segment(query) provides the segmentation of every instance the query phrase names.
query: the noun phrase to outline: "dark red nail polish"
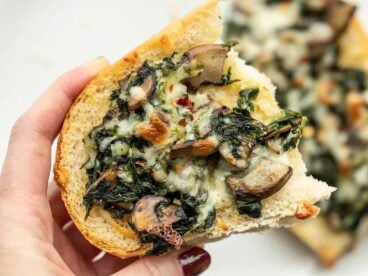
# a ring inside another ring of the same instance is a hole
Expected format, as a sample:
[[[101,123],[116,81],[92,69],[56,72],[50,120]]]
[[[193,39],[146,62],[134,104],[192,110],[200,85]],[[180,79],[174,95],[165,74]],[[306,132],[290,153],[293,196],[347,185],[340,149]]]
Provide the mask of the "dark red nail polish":
[[[193,276],[197,275],[206,270],[209,266],[211,262],[211,258],[208,252],[203,249],[199,247],[194,247],[184,252],[179,256],[179,260],[183,270],[184,275],[187,276]]]

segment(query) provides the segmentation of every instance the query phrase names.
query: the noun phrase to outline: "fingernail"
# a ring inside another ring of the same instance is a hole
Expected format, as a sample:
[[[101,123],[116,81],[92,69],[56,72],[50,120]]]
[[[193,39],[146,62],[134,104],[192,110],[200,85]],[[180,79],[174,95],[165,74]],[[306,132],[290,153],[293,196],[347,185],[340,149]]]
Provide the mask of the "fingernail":
[[[104,69],[110,66],[110,64],[108,60],[105,57],[101,56],[100,56],[83,64],[83,66],[87,68],[91,73],[91,74],[95,75],[96,74],[103,69]]]
[[[181,265],[185,276],[193,276],[197,275],[206,270],[209,266],[211,262],[211,258],[208,252],[203,249],[199,247],[194,247],[180,254],[179,259]]]

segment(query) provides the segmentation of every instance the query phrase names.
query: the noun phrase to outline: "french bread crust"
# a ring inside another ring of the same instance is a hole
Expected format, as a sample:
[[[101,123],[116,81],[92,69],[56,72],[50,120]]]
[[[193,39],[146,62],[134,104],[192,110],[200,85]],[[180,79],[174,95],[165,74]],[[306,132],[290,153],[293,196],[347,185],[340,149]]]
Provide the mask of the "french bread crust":
[[[332,266],[342,255],[353,247],[355,241],[352,235],[348,232],[334,231],[323,216],[319,216],[319,217],[291,226],[291,231],[307,245],[319,258],[326,267]],[[358,19],[354,17],[348,28],[340,39],[339,44],[341,48],[341,52],[339,58],[339,64],[344,67],[361,69],[368,73],[368,37]]]
[[[93,208],[87,220],[85,220],[86,211],[81,199],[85,192],[85,185],[87,178],[85,171],[80,168],[87,158],[86,148],[82,141],[92,127],[101,123],[103,117],[109,109],[109,96],[112,90],[118,88],[118,81],[140,67],[145,60],[161,59],[170,55],[174,52],[183,52],[199,44],[214,43],[219,39],[221,32],[221,25],[217,0],[210,0],[180,20],[171,25],[128,54],[109,68],[98,74],[96,78],[87,86],[74,103],[65,119],[59,138],[55,167],[55,178],[61,189],[62,197],[68,211],[76,226],[87,239],[98,248],[122,258],[143,255],[150,246],[140,244],[135,233],[125,221],[113,219],[108,212],[98,208]],[[229,234],[248,231],[255,231],[267,228],[285,226],[296,220],[300,204],[306,204],[310,207],[305,214],[304,218],[316,215],[317,209],[312,205],[318,201],[328,198],[333,190],[324,183],[305,175],[306,170],[298,150],[292,150],[279,157],[273,157],[293,167],[294,173],[286,185],[277,193],[263,201],[262,218],[254,219],[239,215],[232,201],[217,209],[217,217],[215,225],[202,234],[197,234],[185,237],[185,244],[191,244],[200,241],[216,240]],[[212,97],[223,104],[229,106],[234,105],[239,89],[245,86],[256,86],[260,88],[260,92],[255,103],[256,111],[253,115],[259,120],[266,123],[274,119],[280,111],[274,97],[275,88],[268,78],[253,68],[244,64],[235,53],[231,53],[225,64],[225,68],[232,67],[233,77],[242,80],[233,84],[220,93],[213,91]]]

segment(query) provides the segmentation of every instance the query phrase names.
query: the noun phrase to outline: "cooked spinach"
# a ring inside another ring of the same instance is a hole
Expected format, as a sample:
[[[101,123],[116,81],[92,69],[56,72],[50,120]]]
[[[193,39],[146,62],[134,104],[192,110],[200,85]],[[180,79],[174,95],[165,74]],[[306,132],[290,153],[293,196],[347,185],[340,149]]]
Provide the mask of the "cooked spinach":
[[[245,33],[249,33],[250,31],[250,27],[247,25],[238,23],[234,21],[228,21],[226,24],[225,38],[228,39],[234,37],[232,36],[237,36],[241,35]]]
[[[112,214],[114,218],[121,219],[125,216],[125,215],[130,214],[131,210],[126,209],[122,207],[120,207],[110,203],[106,203],[103,205],[103,209],[108,211]]]
[[[251,138],[257,140],[264,136],[266,132],[266,128],[263,124],[256,120],[252,118],[247,110],[242,110],[238,109],[233,111],[230,111],[226,109],[221,109],[216,112],[212,115],[211,122],[211,128],[214,133],[219,137],[221,141],[229,141],[238,140],[244,137]]]
[[[212,226],[216,218],[216,209],[212,209],[209,213],[205,220],[204,220],[202,224],[195,228],[194,232],[199,233],[206,231],[206,230]]]
[[[368,187],[360,187],[358,190],[360,197],[352,201],[348,199],[340,199],[338,193],[333,193],[331,199],[328,203],[327,211],[328,213],[328,219],[331,219],[331,221],[338,219],[339,223],[336,225],[336,222],[334,225],[342,229],[353,231],[357,230],[358,227],[362,219],[368,215]]]
[[[151,255],[161,255],[173,249],[175,247],[173,246],[168,243],[163,239],[156,236],[145,233],[141,232],[143,233],[139,233],[138,237],[140,242],[143,243],[152,243],[152,248],[146,252],[146,254]]]
[[[258,96],[259,90],[258,88],[249,88],[242,90],[239,92],[239,96],[240,96],[237,102],[238,107],[239,109],[248,110],[249,112],[254,111],[254,106],[252,102]]]
[[[172,203],[175,200],[179,200],[184,213],[179,215],[184,218],[177,222],[173,223],[172,228],[182,236],[190,231],[197,232],[202,232],[211,227],[215,221],[216,215],[215,209],[209,214],[202,224],[196,226],[199,213],[199,209],[200,205],[205,203],[206,197],[206,193],[201,191],[197,197],[190,196],[190,195],[178,192],[168,193],[165,195],[169,201],[164,204]],[[152,243],[152,248],[146,253],[153,255],[160,255],[170,250],[174,247],[169,244],[164,240],[158,237],[151,235],[147,233],[139,233],[140,242],[145,243]],[[160,213],[160,206],[155,210]]]
[[[267,131],[266,140],[271,139],[277,139],[281,146],[281,149],[278,151],[286,151],[297,146],[297,144],[301,137],[303,128],[307,117],[303,117],[298,113],[292,111],[286,110],[284,112],[284,116],[270,123],[267,127]]]
[[[367,88],[367,78],[366,74],[363,70],[348,68],[343,68],[345,69],[340,69],[340,71],[338,75],[337,76],[337,81],[339,86],[346,92],[350,91],[351,90],[362,92],[366,90]]]
[[[253,218],[257,218],[261,217],[261,215],[262,205],[260,200],[251,194],[245,193],[240,190],[236,192],[236,203],[239,214],[245,214]]]
[[[149,62],[145,61],[141,67],[134,73],[130,75],[129,79],[127,84],[126,91],[129,91],[131,87],[136,86],[140,86],[149,75],[153,75],[156,76],[156,71],[155,69]]]
[[[207,198],[207,192],[202,191],[195,197],[185,194],[181,193],[181,194],[174,193],[175,197],[180,199],[181,203],[181,207],[183,208],[186,218],[179,221],[173,224],[173,228],[180,234],[183,235],[190,231],[203,231],[211,227],[214,221],[215,217],[215,212],[210,212],[208,216],[205,220],[201,225],[197,225],[193,230],[193,228],[197,223],[199,213],[199,209],[202,204],[204,204]]]
[[[118,90],[113,90],[110,96],[110,100],[112,101],[118,99],[120,95],[121,91],[120,89],[116,89]]]

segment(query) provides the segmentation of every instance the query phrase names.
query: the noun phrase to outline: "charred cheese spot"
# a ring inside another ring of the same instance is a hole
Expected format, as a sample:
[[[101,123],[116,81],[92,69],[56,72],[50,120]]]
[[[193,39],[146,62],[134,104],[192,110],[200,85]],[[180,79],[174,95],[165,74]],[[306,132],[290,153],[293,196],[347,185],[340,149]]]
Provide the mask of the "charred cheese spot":
[[[159,112],[154,112],[151,117],[149,123],[143,123],[136,126],[136,131],[137,135],[154,144],[163,144],[165,141],[168,135],[169,131],[169,125],[162,114]]]

